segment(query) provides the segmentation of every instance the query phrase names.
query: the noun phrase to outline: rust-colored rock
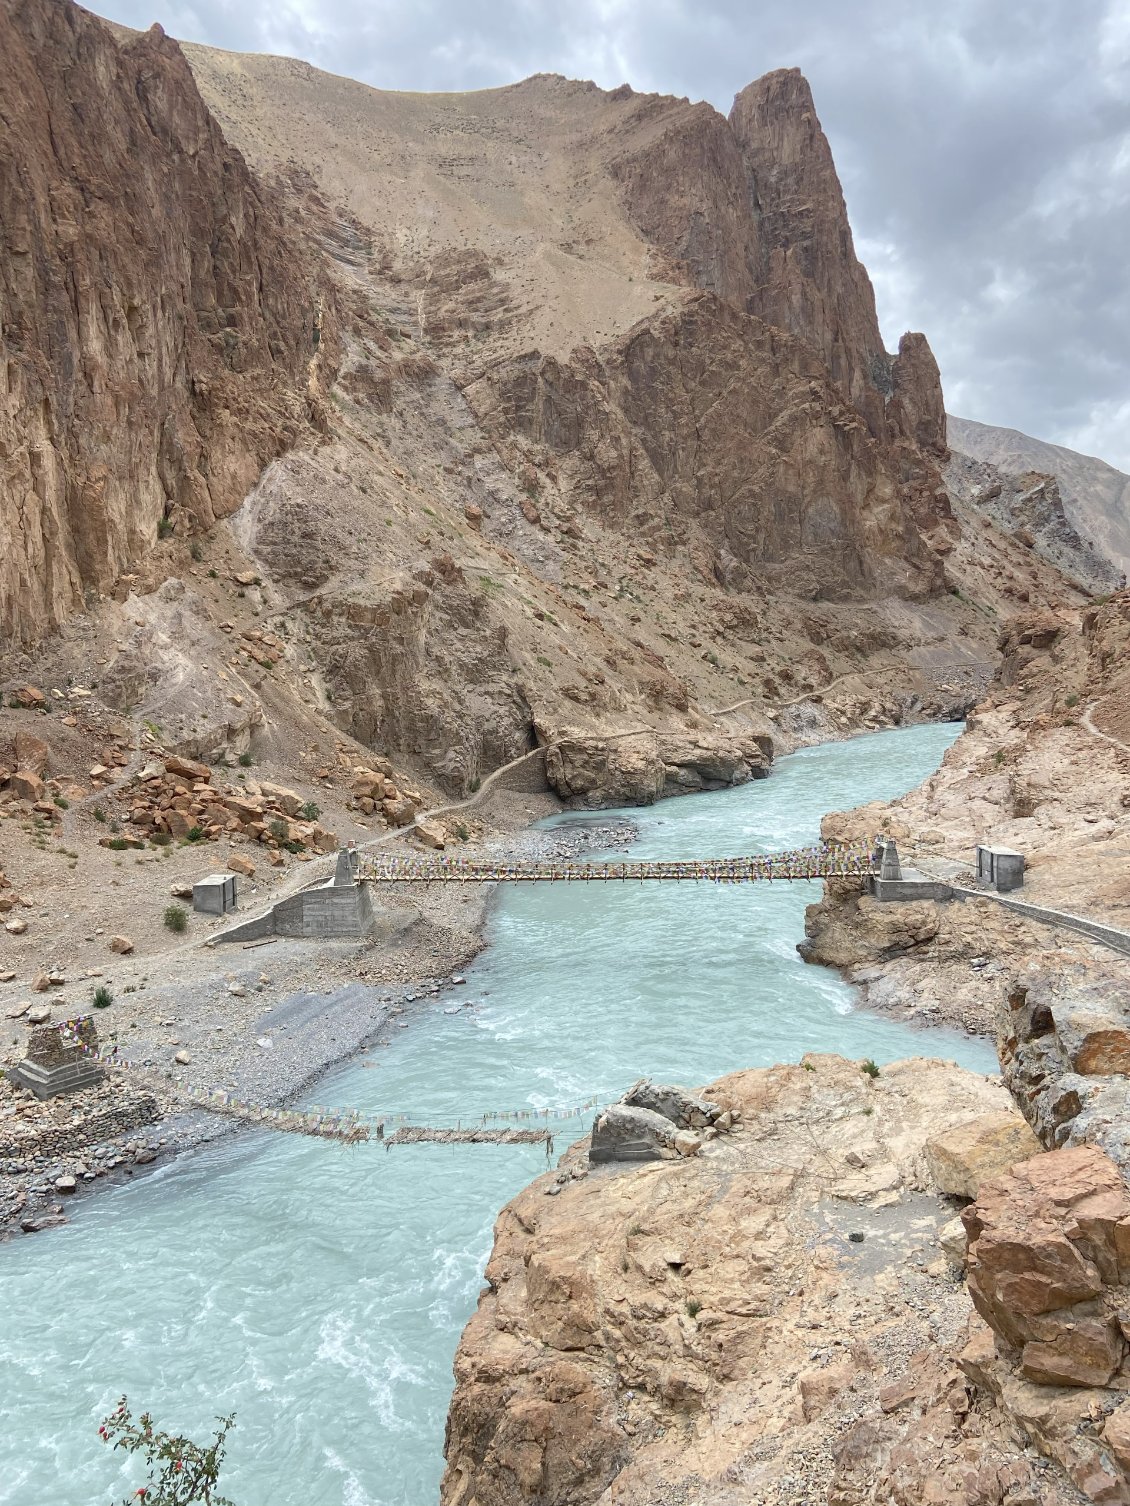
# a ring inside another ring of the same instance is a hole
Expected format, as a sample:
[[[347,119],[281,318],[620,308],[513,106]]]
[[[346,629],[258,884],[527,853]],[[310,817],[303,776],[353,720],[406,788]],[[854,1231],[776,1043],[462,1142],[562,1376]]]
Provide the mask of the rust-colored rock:
[[[16,0],[0,9],[0,85],[7,127],[0,137],[0,320],[8,396],[0,422],[0,639],[31,644],[81,605],[84,590],[107,591],[130,564],[152,553],[162,517],[185,529],[208,525],[237,506],[266,461],[292,442],[307,420],[306,390],[318,319],[318,275],[306,251],[287,236],[276,200],[256,184],[204,105],[179,47],[157,27],[120,45],[109,28],[89,12],[59,0]]]
[[[1041,1152],[1040,1143],[1019,1112],[984,1115],[930,1140],[926,1144],[927,1164],[939,1190],[951,1195],[972,1199],[977,1197],[982,1184],[1006,1171],[1017,1162],[1025,1160]]]
[[[1100,1149],[1084,1146],[1051,1152],[1017,1164],[1003,1177],[983,1185],[978,1199],[963,1214],[969,1241],[967,1276],[972,1301],[1002,1343],[1020,1353],[1020,1372],[1027,1380],[1050,1385],[1105,1386],[1122,1366],[1126,1347],[1118,1317],[1128,1295],[1122,1283],[1130,1274],[1130,1196],[1115,1166]]]

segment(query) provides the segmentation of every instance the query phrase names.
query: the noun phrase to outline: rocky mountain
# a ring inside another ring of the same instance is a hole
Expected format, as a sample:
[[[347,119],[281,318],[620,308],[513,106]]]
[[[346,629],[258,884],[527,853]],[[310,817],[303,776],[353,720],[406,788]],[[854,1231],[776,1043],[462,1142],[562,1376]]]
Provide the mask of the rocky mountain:
[[[272,457],[292,446],[316,418],[326,284],[319,263],[283,232],[283,212],[275,197],[257,184],[203,105],[179,47],[157,29],[119,45],[102,23],[74,5],[19,0],[0,9],[0,225],[0,353],[4,395],[0,417],[0,641],[32,645],[114,584],[151,549],[160,529],[204,530],[236,508]]]
[[[21,128],[4,133],[3,357],[8,371],[1,596],[12,680],[80,681],[107,709],[160,727],[166,748],[227,760],[253,743],[286,765],[306,738],[330,736],[393,759],[420,785],[466,794],[493,769],[541,742],[555,746],[549,773],[567,798],[595,804],[725,784],[763,771],[775,745],[966,707],[992,669],[998,621],[1025,601],[1079,601],[1083,593],[1000,516],[963,521],[944,486],[944,413],[937,368],[922,335],[884,352],[869,280],[855,253],[835,169],[805,80],[789,69],[743,89],[728,120],[707,105],[540,75],[509,88],[446,96],[384,93],[286,59],[226,54],[104,24],[71,4],[26,0],[4,9],[4,55]],[[232,655],[232,641],[264,643],[270,652]]]
[[[946,421],[951,448],[976,460],[988,462],[1007,474],[1042,473],[1056,478],[1070,523],[1123,573],[1130,571],[1130,477],[1103,461],[1026,435],[1013,429],[995,427],[948,415]]]

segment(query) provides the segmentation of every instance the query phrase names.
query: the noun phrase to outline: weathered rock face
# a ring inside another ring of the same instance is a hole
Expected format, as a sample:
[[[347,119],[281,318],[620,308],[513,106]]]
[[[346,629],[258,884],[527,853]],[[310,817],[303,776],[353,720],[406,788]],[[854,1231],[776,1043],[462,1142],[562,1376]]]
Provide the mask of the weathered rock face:
[[[1022,1161],[997,1181],[988,1183],[963,1215],[968,1237],[967,1275],[970,1293],[983,1322],[974,1320],[961,1362],[963,1370],[1051,1458],[1059,1462],[1086,1499],[1118,1506],[1130,1501],[1130,1452],[1127,1447],[1126,1315],[1130,1301],[1130,1195],[1115,1165],[1097,1147],[1081,1146]]]
[[[502,1211],[484,1293],[459,1347],[446,1443],[445,1506],[649,1505],[687,1500],[718,1506],[756,1500],[770,1506],[826,1501],[835,1506],[935,1506],[940,1503],[1066,1502],[1054,1469],[1038,1477],[1007,1417],[973,1406],[966,1379],[955,1362],[971,1307],[934,1242],[953,1207],[931,1193],[924,1143],[965,1123],[1010,1112],[1001,1086],[944,1063],[916,1060],[885,1067],[876,1081],[839,1057],[810,1056],[803,1065],[737,1073],[713,1084],[703,1097],[731,1117],[724,1132],[704,1139],[698,1156],[588,1169],[585,1141]],[[638,1110],[672,1124],[648,1104],[706,1114],[645,1090]]]
[[[947,522],[948,508],[937,473],[915,446],[910,465],[899,462],[897,446],[874,438],[811,348],[711,294],[697,294],[678,309],[644,320],[619,347],[574,352],[567,365],[554,357],[530,357],[492,369],[466,393],[482,424],[502,446],[517,437],[551,452],[568,501],[619,527],[632,526],[667,543],[686,542],[699,527],[718,550],[801,596],[827,599],[891,589],[910,596],[931,594],[941,585],[941,561],[924,539]],[[888,581],[885,567],[900,560],[897,580]]]
[[[0,90],[5,102],[5,129],[0,138],[0,558],[0,639],[32,644],[154,546],[162,518],[184,531],[206,527],[235,508],[268,458],[287,446],[309,422],[324,295],[312,261],[284,232],[281,209],[258,187],[205,108],[179,47],[157,28],[120,47],[106,25],[76,6],[44,0],[17,0],[0,10]]]
[[[727,739],[714,733],[658,735],[645,732],[628,736],[574,733],[566,729],[551,735],[545,768],[550,785],[562,798],[579,805],[598,807],[614,804],[649,805],[662,797],[694,790],[728,788],[768,774],[772,755],[772,739],[766,736],[736,736]]]

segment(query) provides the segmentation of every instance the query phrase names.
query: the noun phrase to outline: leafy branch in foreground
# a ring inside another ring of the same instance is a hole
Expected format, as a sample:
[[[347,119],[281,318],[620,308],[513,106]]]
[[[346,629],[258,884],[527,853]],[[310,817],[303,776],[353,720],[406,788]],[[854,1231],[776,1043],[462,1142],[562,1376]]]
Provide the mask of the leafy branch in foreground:
[[[145,1412],[135,1421],[128,1406],[127,1398],[123,1396],[115,1412],[103,1420],[98,1432],[103,1442],[132,1453],[144,1453],[149,1483],[135,1490],[125,1506],[140,1499],[148,1506],[190,1506],[193,1502],[207,1506],[234,1506],[228,1499],[215,1493],[219,1471],[226,1449],[226,1436],[234,1424],[234,1414],[216,1418],[219,1426],[210,1445],[203,1447],[182,1436],[173,1435],[155,1428],[151,1415]]]

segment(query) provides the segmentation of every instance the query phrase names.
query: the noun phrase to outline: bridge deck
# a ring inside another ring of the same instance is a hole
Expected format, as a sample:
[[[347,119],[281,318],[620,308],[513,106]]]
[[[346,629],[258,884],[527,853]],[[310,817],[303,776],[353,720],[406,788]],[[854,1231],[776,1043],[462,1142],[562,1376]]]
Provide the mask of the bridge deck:
[[[379,883],[590,882],[621,882],[654,881],[736,883],[815,880],[832,877],[865,876],[875,872],[871,847],[842,847],[815,848],[750,856],[684,860],[552,862],[540,861],[503,862],[455,857],[384,857],[362,863],[359,878]]]

